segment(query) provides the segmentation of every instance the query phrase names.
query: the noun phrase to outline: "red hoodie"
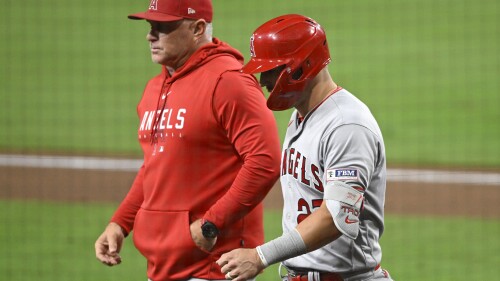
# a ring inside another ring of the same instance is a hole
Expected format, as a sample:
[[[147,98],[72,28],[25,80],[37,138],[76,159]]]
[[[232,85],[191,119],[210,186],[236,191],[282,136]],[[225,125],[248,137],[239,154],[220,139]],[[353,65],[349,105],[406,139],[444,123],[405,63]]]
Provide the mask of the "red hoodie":
[[[148,260],[148,277],[155,281],[187,279],[191,277],[206,279],[225,279],[215,262],[221,254],[239,247],[256,247],[264,242],[261,202],[279,176],[280,158],[280,146],[277,128],[273,114],[266,106],[265,99],[255,77],[239,72],[243,59],[239,51],[214,38],[213,43],[201,48],[179,69],[171,77],[164,67],[162,73],[150,80],[145,89],[137,109],[140,120],[138,136],[144,155],[144,162],[130,190],[111,220],[119,224],[128,233],[134,228],[134,242],[137,248]],[[189,224],[199,218],[204,218],[216,224],[221,232],[213,250],[209,253],[198,248],[191,239]]]

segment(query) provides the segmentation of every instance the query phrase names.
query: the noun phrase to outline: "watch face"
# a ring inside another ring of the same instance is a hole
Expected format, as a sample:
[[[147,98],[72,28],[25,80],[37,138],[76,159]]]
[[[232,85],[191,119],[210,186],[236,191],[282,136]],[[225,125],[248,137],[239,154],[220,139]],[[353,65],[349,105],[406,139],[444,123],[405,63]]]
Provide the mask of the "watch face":
[[[205,238],[215,238],[218,234],[218,230],[216,226],[213,223],[209,222],[205,222],[202,226],[202,233]]]

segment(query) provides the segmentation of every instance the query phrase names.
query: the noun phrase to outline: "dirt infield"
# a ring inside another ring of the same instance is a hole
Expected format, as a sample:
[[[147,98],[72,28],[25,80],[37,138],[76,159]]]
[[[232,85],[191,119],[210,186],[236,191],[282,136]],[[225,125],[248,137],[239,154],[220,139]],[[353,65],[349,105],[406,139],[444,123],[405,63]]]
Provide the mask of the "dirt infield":
[[[124,198],[135,176],[135,172],[62,169],[30,168],[23,167],[0,167],[0,198],[6,199],[37,200],[76,202],[111,202],[118,203]],[[387,187],[386,202],[386,213],[391,214],[444,216],[466,216],[486,218],[500,218],[500,186],[485,186],[465,184],[437,184],[421,183],[389,182]],[[266,208],[281,209],[282,205],[281,189],[277,184],[263,202]]]

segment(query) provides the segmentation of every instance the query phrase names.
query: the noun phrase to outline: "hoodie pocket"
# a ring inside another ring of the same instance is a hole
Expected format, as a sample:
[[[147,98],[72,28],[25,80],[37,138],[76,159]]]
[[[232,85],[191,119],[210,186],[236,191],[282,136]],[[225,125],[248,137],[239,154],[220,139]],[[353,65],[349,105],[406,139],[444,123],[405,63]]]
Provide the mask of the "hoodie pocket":
[[[185,266],[191,266],[204,259],[209,255],[197,247],[193,241],[190,233],[189,224],[189,211],[153,211],[140,209],[135,219],[133,239],[136,247],[146,258],[150,267],[148,271],[158,269],[163,267],[170,268],[181,268]]]

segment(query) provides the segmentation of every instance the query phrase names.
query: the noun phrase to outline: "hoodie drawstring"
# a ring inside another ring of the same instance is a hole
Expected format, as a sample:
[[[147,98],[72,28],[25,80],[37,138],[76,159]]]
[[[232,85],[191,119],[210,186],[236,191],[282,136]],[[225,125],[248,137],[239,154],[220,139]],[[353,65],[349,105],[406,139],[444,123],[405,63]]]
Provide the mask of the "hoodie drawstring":
[[[154,144],[158,142],[157,133],[160,120],[166,105],[167,99],[168,96],[167,91],[170,87],[170,83],[165,82],[169,78],[167,77],[163,80],[163,84],[160,93],[158,97],[156,110],[155,112],[156,116],[151,129],[150,136],[150,140],[151,144]],[[160,108],[160,102],[163,98],[163,102],[161,106],[161,111]],[[167,87],[168,84],[168,89]]]

